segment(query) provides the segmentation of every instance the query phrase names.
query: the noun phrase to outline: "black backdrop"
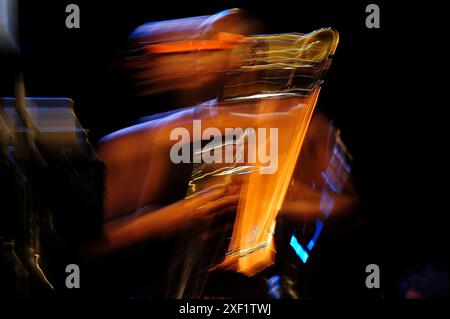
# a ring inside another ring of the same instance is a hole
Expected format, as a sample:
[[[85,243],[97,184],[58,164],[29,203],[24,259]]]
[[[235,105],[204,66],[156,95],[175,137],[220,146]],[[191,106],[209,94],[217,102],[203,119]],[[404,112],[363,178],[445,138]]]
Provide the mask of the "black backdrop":
[[[205,1],[160,1],[148,0],[108,1],[104,0],[42,1],[22,0],[20,7],[20,41],[28,96],[63,96],[72,98],[75,102],[76,112],[83,126],[88,129],[93,142],[107,133],[134,123],[138,117],[166,110],[167,100],[155,98],[143,102],[132,98],[124,85],[123,75],[114,66],[121,52],[126,48],[127,38],[134,28],[146,22],[214,13],[227,8],[239,7],[249,10],[264,22],[266,32],[308,32],[321,27],[332,27],[340,32],[340,43],[317,105],[342,129],[344,139],[355,159],[353,172],[362,203],[356,227],[339,234],[325,233],[318,246],[311,279],[319,296],[398,296],[399,276],[419,265],[428,264],[447,265],[443,247],[445,210],[441,205],[442,199],[438,185],[440,165],[432,115],[438,102],[429,92],[432,76],[428,73],[430,48],[427,43],[429,29],[420,24],[424,15],[434,14],[407,2],[400,2],[394,5],[385,1],[375,1],[381,7],[381,29],[367,29],[364,23],[366,15],[365,8],[369,1],[248,1],[209,0]],[[371,262],[381,266],[382,289],[375,292],[367,290],[364,285],[364,267]],[[81,12],[81,29],[67,29],[65,25],[65,6],[70,3],[79,4]],[[0,88],[2,95],[10,94],[7,84]]]

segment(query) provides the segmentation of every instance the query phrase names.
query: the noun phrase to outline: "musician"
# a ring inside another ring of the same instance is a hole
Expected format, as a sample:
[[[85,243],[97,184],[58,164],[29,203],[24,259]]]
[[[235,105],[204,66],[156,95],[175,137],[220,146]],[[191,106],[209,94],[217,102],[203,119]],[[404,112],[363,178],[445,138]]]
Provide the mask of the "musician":
[[[203,190],[192,197],[184,197],[186,189],[180,185],[187,185],[192,167],[187,165],[172,164],[168,155],[174,142],[169,139],[171,129],[183,127],[192,133],[192,119],[201,119],[203,127],[213,127],[223,130],[228,127],[249,127],[256,119],[248,115],[228,117],[223,115],[222,108],[231,113],[229,105],[225,106],[215,100],[210,100],[194,107],[187,107],[154,117],[143,123],[112,133],[101,140],[98,147],[98,154],[106,167],[106,190],[104,199],[103,236],[85,248],[85,257],[96,258],[112,255],[139,247],[146,243],[163,243],[176,241],[184,232],[194,232],[213,218],[234,213],[239,200],[239,183],[232,189],[226,185],[217,185]],[[194,18],[144,26],[133,34],[146,49],[155,52],[174,49],[161,43],[166,39],[189,39],[189,43],[177,42],[178,49],[185,45],[196,46],[198,37],[216,40],[199,44],[215,46],[214,50],[195,54],[183,52],[182,56],[165,52],[161,55],[150,55],[143,64],[132,63],[142,93],[148,94],[164,90],[178,93],[185,99],[187,92],[194,92],[195,99],[204,99],[212,93],[203,93],[202,86],[213,83],[207,91],[217,89],[223,82],[222,74],[237,66],[230,53],[229,47],[237,38],[231,36],[221,43],[215,36],[232,25],[234,34],[245,34],[249,32],[248,24],[239,23],[239,11],[233,10],[213,16]],[[324,215],[321,205],[322,187],[316,183],[330,161],[333,152],[330,135],[335,137],[336,132],[322,115],[316,114],[313,118],[303,147],[301,159],[294,174],[292,186],[278,215],[294,227],[305,222],[305,217],[312,219]],[[346,191],[330,194],[335,201],[328,214],[340,214],[354,209],[357,199],[349,177],[342,187]],[[301,98],[274,99],[269,103],[277,103],[289,110],[301,104]],[[289,116],[289,111],[282,114],[255,115],[263,128],[265,120],[268,127],[272,116]],[[196,67],[194,71],[186,69],[182,74],[190,75],[194,80],[185,77],[178,78],[173,71],[174,67],[190,68],[194,60]],[[236,111],[251,107],[252,101],[235,104]],[[153,289],[159,293],[164,296],[163,288],[152,285]],[[152,252],[154,258],[161,257]],[[154,37],[148,38],[149,32]]]

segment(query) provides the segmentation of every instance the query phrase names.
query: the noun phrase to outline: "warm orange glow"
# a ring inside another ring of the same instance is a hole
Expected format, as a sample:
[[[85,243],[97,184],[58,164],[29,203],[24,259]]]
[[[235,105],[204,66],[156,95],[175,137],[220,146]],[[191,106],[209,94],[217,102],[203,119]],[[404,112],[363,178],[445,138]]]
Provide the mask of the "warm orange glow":
[[[317,99],[320,88],[318,88],[306,99],[297,99],[297,106],[290,110],[289,116],[274,117],[270,127],[279,127],[279,137],[278,144],[279,160],[278,169],[275,174],[264,174],[254,173],[246,175],[241,191],[241,195],[232,237],[227,256],[217,268],[232,269],[247,275],[253,275],[273,263],[275,249],[272,238],[275,227],[275,219],[285,197],[300,151]],[[261,100],[260,105],[264,112],[275,113],[284,101]],[[257,127],[261,123],[255,123]]]
[[[320,30],[307,35],[296,34],[260,37],[252,38],[256,41],[263,39],[269,45],[265,52],[255,54],[256,62],[242,68],[243,72],[266,71],[266,78],[270,78],[270,72],[281,68],[292,69],[292,74],[286,78],[287,84],[283,89],[275,90],[272,84],[254,85],[246,87],[246,83],[237,86],[233,85],[229,90],[225,85],[225,94],[239,100],[246,94],[252,93],[259,97],[277,94],[278,98],[262,98],[256,100],[254,128],[265,127],[278,128],[278,170],[273,174],[260,174],[255,172],[245,175],[240,195],[240,199],[230,245],[226,256],[222,262],[214,268],[231,269],[249,276],[256,274],[273,263],[275,249],[273,239],[276,216],[282,205],[315,107],[320,90],[320,79],[322,72],[329,67],[329,58],[335,51],[338,39],[337,33],[332,30]],[[298,75],[312,77],[311,86],[304,87],[293,84]],[[300,88],[303,95],[288,95]],[[269,123],[266,117],[257,115],[271,115]],[[265,166],[258,162],[258,166]]]
[[[207,39],[200,39],[174,42],[157,44],[151,44],[146,46],[146,52],[151,54],[162,53],[180,53],[200,51],[213,50],[218,50],[231,49],[239,42],[246,38],[245,37],[237,34],[233,34],[224,32],[220,32],[217,36],[217,39],[205,40]]]

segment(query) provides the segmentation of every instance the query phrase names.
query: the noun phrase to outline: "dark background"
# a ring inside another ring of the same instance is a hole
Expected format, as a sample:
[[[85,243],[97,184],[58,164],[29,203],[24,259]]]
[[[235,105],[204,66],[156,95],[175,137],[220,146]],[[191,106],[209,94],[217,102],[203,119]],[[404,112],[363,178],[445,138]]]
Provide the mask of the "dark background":
[[[333,27],[340,32],[340,43],[319,99],[318,108],[325,112],[342,131],[344,140],[354,157],[353,172],[362,204],[357,218],[338,223],[340,231],[326,230],[311,258],[311,279],[314,296],[333,297],[400,297],[401,278],[430,264],[435,269],[447,266],[444,244],[446,210],[443,206],[443,188],[437,183],[441,178],[442,158],[438,154],[442,147],[438,145],[434,109],[440,104],[431,92],[433,76],[427,72],[437,63],[431,52],[435,49],[429,36],[430,28],[423,25],[422,17],[437,9],[418,8],[408,2],[397,2],[396,6],[386,1],[375,1],[381,8],[381,29],[366,29],[365,24],[365,8],[371,1],[238,1],[213,0],[203,1],[89,1],[85,0],[63,1],[28,1],[20,3],[20,39],[27,92],[28,96],[64,96],[75,100],[76,113],[83,126],[88,129],[93,143],[105,134],[132,124],[140,117],[168,109],[167,99],[159,98],[141,101],[131,96],[121,72],[116,65],[127,46],[127,39],[132,30],[145,22],[215,13],[224,9],[238,7],[249,10],[263,21],[266,33],[307,32],[323,27]],[[379,264],[381,271],[381,290],[371,291],[364,287],[365,266],[371,263]],[[81,12],[81,29],[67,29],[65,8],[68,3],[79,4]],[[7,85],[3,85],[1,95],[12,95]]]

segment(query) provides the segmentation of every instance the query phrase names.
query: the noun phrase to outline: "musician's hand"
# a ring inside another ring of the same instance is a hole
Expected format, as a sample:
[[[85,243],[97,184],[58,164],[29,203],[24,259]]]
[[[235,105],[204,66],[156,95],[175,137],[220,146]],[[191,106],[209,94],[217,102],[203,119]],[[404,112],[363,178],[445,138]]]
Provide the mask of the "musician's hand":
[[[239,199],[239,194],[234,190],[230,193],[230,188],[224,185],[216,185],[218,186],[211,187],[201,191],[183,200],[182,205],[183,210],[187,213],[191,221],[195,223],[201,222],[205,222],[213,218],[217,218],[226,214],[235,212]]]

